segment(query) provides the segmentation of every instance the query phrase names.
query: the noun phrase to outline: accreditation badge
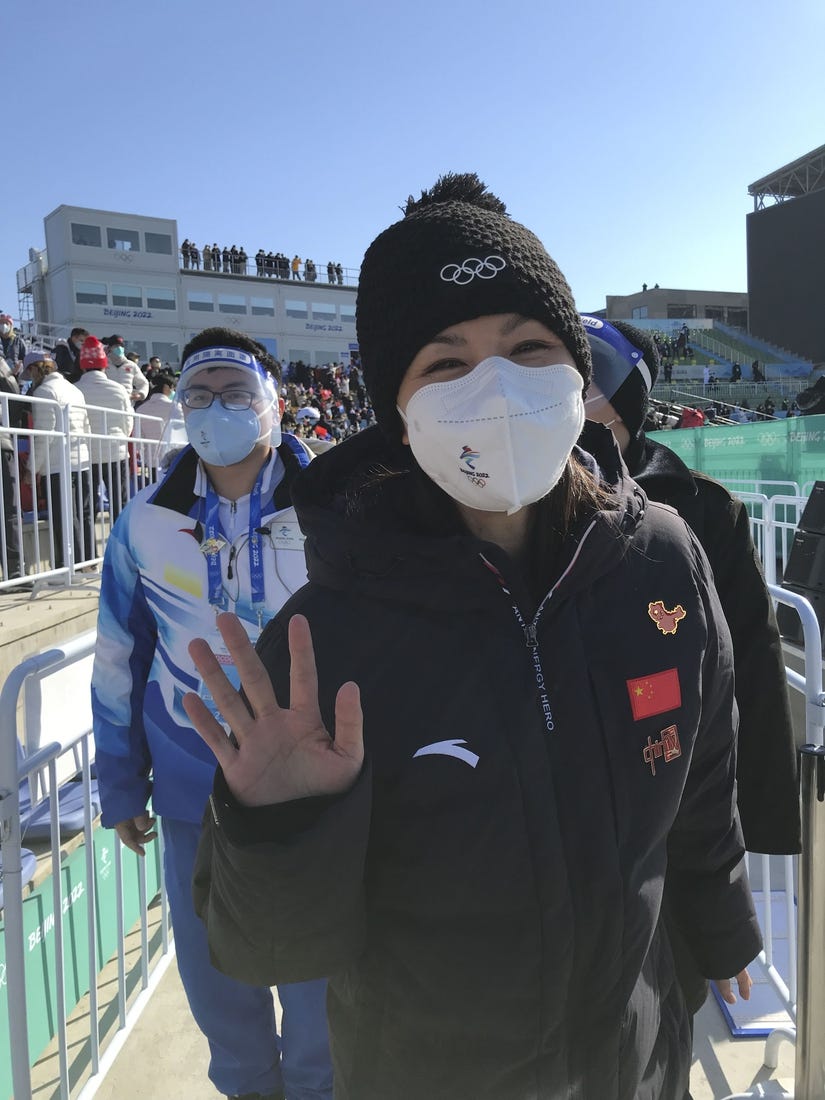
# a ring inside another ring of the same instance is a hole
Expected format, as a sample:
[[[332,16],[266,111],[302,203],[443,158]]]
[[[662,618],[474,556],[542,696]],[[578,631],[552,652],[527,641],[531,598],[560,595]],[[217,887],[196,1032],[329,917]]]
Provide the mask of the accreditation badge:
[[[276,550],[303,550],[305,537],[297,521],[293,521],[273,522],[270,529],[273,544]]]

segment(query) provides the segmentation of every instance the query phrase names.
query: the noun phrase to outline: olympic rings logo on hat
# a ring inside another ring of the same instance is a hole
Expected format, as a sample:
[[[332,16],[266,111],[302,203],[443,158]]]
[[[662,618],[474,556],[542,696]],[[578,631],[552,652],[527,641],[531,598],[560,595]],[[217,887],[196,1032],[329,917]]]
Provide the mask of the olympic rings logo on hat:
[[[494,254],[483,259],[472,257],[467,258],[460,264],[447,264],[441,269],[440,276],[443,281],[450,282],[460,285],[466,285],[477,277],[484,279],[492,279],[507,266],[506,261],[501,257]]]

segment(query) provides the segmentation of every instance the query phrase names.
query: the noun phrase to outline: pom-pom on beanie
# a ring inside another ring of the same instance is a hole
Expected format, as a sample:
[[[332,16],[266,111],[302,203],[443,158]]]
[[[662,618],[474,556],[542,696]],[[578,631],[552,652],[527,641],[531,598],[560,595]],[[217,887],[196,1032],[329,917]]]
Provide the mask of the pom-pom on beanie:
[[[361,267],[356,308],[359,349],[365,384],[379,425],[389,439],[400,439],[401,424],[396,407],[398,391],[405,372],[419,350],[447,327],[484,315],[514,313],[540,321],[564,342],[587,388],[591,374],[590,348],[568,283],[537,237],[507,215],[505,205],[473,174],[446,174],[418,199],[408,198],[403,218],[381,233],[368,248]]]
[[[90,335],[84,341],[80,352],[79,363],[81,371],[98,370],[105,370],[108,365],[107,355],[101,341],[94,336]]]

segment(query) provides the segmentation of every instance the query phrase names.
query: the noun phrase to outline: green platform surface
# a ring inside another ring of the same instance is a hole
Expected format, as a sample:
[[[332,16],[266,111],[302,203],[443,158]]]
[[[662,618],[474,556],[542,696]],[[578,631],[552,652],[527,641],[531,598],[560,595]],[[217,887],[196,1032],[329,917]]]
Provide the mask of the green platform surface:
[[[57,1033],[56,988],[60,977],[56,971],[54,946],[56,921],[52,877],[48,875],[40,886],[24,898],[23,907],[27,1015],[30,1059],[32,1066]],[[85,845],[79,845],[64,861],[61,868],[62,886],[62,922],[64,941],[64,985],[67,1016],[89,990],[89,886],[87,875]],[[95,974],[99,972],[117,950],[117,905],[114,854],[115,836],[111,831],[98,828],[94,830],[94,884],[97,900],[97,919],[95,933]],[[140,916],[138,856],[124,848],[122,852],[124,925],[127,932]],[[0,980],[0,1099],[13,1100],[9,1031],[8,983]],[[160,881],[159,849],[156,843],[148,847],[146,856],[147,902],[157,894]],[[0,976],[5,977],[6,949],[4,926],[0,921]]]

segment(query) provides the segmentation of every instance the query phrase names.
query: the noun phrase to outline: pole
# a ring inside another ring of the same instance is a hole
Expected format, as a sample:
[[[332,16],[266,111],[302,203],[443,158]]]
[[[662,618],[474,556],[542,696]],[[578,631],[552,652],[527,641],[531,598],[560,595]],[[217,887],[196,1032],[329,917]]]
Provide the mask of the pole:
[[[805,744],[800,751],[800,768],[802,807],[802,853],[800,857],[798,922],[799,928],[799,968],[795,1086],[794,1095],[797,1100],[820,1100],[825,1094],[825,751],[823,745]]]

